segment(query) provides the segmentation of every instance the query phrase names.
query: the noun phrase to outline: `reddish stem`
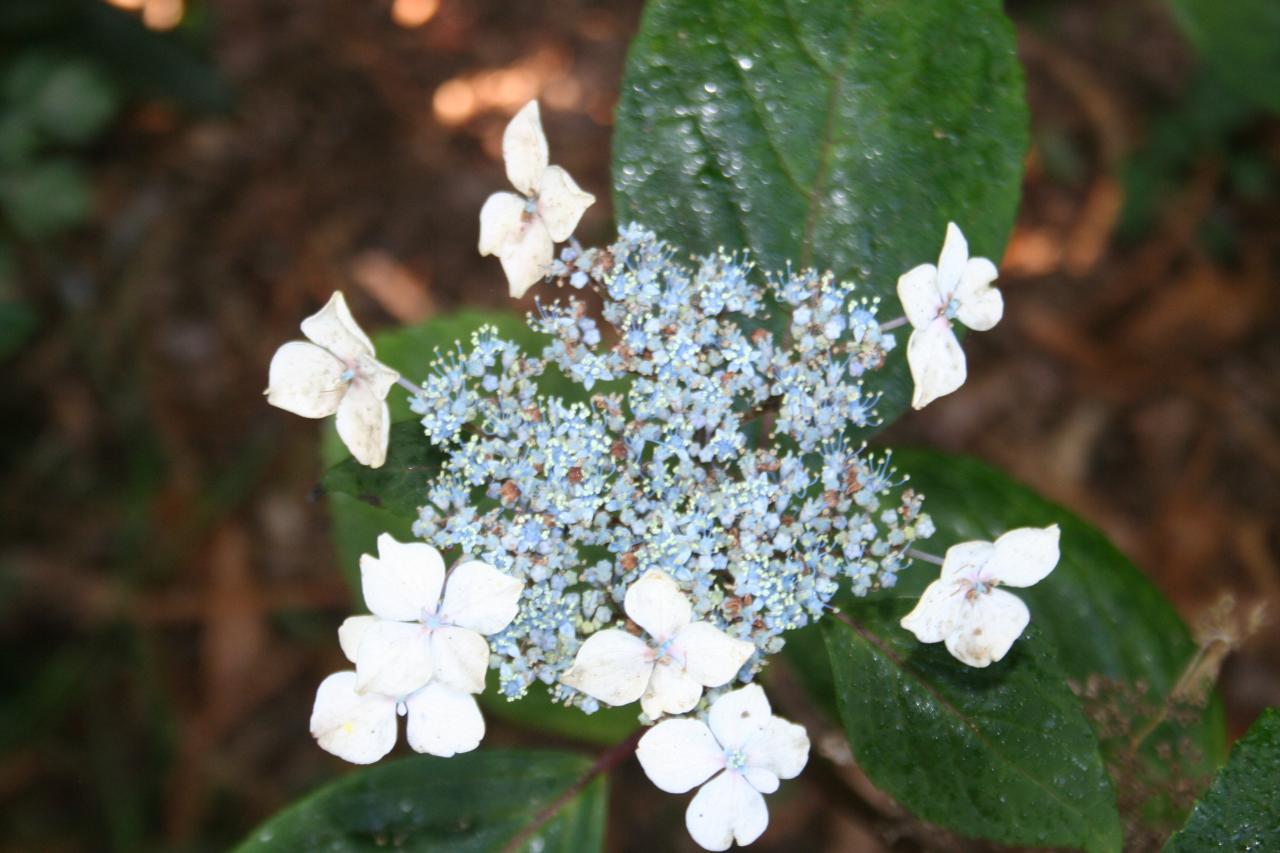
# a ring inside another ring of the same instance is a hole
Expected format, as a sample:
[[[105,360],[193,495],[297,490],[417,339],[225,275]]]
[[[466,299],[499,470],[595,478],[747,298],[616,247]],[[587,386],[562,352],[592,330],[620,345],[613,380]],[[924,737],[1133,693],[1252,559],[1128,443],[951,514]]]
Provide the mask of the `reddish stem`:
[[[586,772],[543,810],[510,841],[503,849],[504,853],[515,853],[523,849],[530,839],[571,801],[599,776],[609,773],[620,764],[634,754],[640,739],[647,729],[641,727],[625,740],[603,752]]]

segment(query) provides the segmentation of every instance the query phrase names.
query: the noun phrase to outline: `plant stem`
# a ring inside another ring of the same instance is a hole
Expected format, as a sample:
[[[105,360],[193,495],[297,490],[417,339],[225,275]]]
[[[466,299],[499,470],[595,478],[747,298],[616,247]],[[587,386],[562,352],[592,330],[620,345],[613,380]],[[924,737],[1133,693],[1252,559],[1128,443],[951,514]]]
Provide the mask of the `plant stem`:
[[[880,329],[881,332],[887,332],[905,325],[908,321],[907,317],[902,316],[881,324]]]
[[[940,566],[944,565],[944,559],[932,554],[912,548],[907,550],[907,555],[912,558],[935,564]]]
[[[640,739],[648,729],[640,728],[622,742],[604,751],[584,774],[544,809],[503,848],[504,853],[516,853],[524,848],[536,833],[552,819],[574,798],[599,776],[609,773],[620,764],[634,754]]]
[[[421,389],[417,386],[400,376],[397,380],[397,384],[404,389],[409,392],[412,396],[416,397],[421,395]]]

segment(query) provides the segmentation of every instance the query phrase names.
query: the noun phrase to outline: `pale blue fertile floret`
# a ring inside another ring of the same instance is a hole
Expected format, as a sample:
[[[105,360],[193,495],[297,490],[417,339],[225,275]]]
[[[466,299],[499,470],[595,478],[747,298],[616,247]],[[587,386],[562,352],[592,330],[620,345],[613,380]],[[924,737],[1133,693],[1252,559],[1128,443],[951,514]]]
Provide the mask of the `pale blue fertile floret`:
[[[862,388],[861,376],[880,367],[894,339],[880,330],[876,301],[857,297],[852,286],[807,270],[759,278],[746,258],[723,254],[680,263],[673,248],[631,224],[607,250],[566,248],[552,267],[551,276],[575,289],[593,289],[601,296],[600,327],[579,299],[538,306],[528,325],[548,338],[541,352],[526,354],[488,329],[474,335],[469,348],[439,356],[414,405],[428,438],[444,453],[443,466],[428,487],[414,532],[442,550],[471,555],[527,583],[517,618],[491,644],[503,694],[516,698],[537,681],[591,712],[596,702],[558,683],[586,636],[616,623],[626,589],[651,568],[667,573],[693,601],[694,615],[758,649],[739,676],[749,679],[765,655],[781,649],[783,633],[821,617],[842,581],[858,594],[893,582],[912,541],[933,531],[917,497],[896,480],[888,461],[847,438],[851,430],[876,424],[876,395]],[[766,311],[767,304],[782,306],[784,321]]]

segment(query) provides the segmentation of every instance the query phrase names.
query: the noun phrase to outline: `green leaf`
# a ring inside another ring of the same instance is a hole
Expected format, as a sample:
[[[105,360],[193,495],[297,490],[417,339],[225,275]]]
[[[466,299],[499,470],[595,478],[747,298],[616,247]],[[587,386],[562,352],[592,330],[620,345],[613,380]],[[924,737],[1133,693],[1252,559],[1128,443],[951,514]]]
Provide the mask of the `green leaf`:
[[[1171,838],[1165,850],[1171,853],[1200,853],[1204,851],[1280,851],[1280,709],[1272,708],[1265,711],[1232,750],[1228,763],[1218,774],[1209,790],[1196,805],[1184,828]]]
[[[897,317],[896,278],[919,263],[936,262],[948,219],[960,224],[975,254],[1000,259],[1017,208],[1028,120],[1012,28],[995,0],[852,0],[817,4],[795,0],[723,0],[715,3],[651,0],[629,54],[616,120],[613,167],[614,199],[620,222],[636,220],[691,253],[748,248],[765,269],[781,270],[787,262],[826,269],[885,299],[884,318]],[[879,408],[887,422],[903,410],[911,394],[905,358],[895,358],[869,382],[886,394]]]
[[[27,164],[19,170],[8,171],[0,174],[0,205],[16,231],[26,237],[34,239],[46,238],[78,225],[86,220],[92,208],[92,192],[87,174],[79,164],[67,159],[47,159]]]
[[[442,453],[429,441],[417,420],[405,420],[393,424],[390,430],[390,442],[385,464],[377,468],[366,466],[349,457],[331,468],[323,477],[322,486],[327,491],[351,495],[374,507],[383,508],[401,518],[416,519],[418,509],[424,501],[429,481],[439,470],[444,458]]]
[[[939,555],[954,543],[975,539],[991,540],[1013,527],[1059,524],[1062,530],[1062,558],[1054,572],[1037,586],[1015,591],[1031,608],[1033,635],[1017,641],[1008,659],[992,668],[998,670],[1017,660],[1024,649],[1043,667],[1051,660],[1073,681],[1083,683],[1096,674],[1131,685],[1146,684],[1153,704],[1163,702],[1197,649],[1187,629],[1162,595],[1098,530],[987,465],[968,458],[921,450],[898,450],[893,457],[897,468],[910,475],[909,485],[925,494],[925,508],[937,525],[937,533],[919,547]],[[817,702],[830,710],[833,674],[818,645],[815,631],[808,629],[787,636],[787,659],[809,687]],[[936,568],[922,562],[902,572],[897,588],[862,599],[843,596],[840,603],[855,617],[897,599],[900,617],[927,583],[938,576]],[[1200,767],[1186,768],[1193,773],[1207,771],[1221,762],[1225,747],[1221,703],[1215,698],[1202,718],[1175,734],[1187,736],[1205,757]],[[916,642],[891,619],[883,625],[889,636],[913,646]],[[1143,750],[1156,777],[1170,771],[1150,747]],[[1161,725],[1147,742],[1149,747],[1172,729]],[[1158,806],[1148,819],[1166,821],[1168,810]],[[939,646],[930,653],[921,645],[920,654],[947,655]],[[874,781],[883,782],[867,768]]]
[[[910,475],[910,485],[925,494],[925,507],[939,531],[920,547],[939,555],[955,542],[993,539],[1010,528],[1060,524],[1062,556],[1057,568],[1045,581],[1016,593],[1028,603],[1034,624],[1056,652],[1059,665],[1069,677],[1082,684],[1091,674],[1148,685],[1152,697],[1165,698],[1197,650],[1188,630],[1164,596],[1099,530],[991,467],[974,459],[924,450],[895,450],[894,465]],[[1225,754],[1225,734],[1220,705],[1215,701],[1203,718],[1186,732],[1206,756],[1208,766],[1218,766]],[[928,564],[918,564],[902,574],[903,589],[921,588],[937,574]]]
[[[586,714],[579,709],[566,707],[552,701],[546,688],[539,683],[535,683],[524,697],[512,703],[496,692],[487,692],[478,697],[482,707],[492,716],[517,726],[550,733],[581,742],[606,746],[619,743],[637,730],[639,726],[636,706],[614,708],[603,706],[593,714]]]
[[[408,851],[493,851],[520,840],[524,849],[569,852],[600,850],[603,844],[606,789],[603,776],[585,785],[591,762],[577,755],[539,751],[484,751],[442,759],[427,757],[409,758],[359,770],[293,804],[254,831],[238,849],[242,853],[268,853],[272,851],[324,850],[345,853],[391,848]]]
[[[1280,5],[1272,0],[1169,0],[1176,20],[1203,56],[1206,63],[1227,86],[1259,107],[1272,111],[1280,111]]]
[[[356,497],[340,492],[330,492],[327,497],[332,524],[332,532],[338,564],[352,594],[353,604],[357,612],[364,612],[359,561],[361,554],[377,554],[376,539],[381,534],[386,532],[401,542],[412,541],[412,519],[369,504]]]
[[[914,596],[892,596],[862,603],[843,618],[831,618],[823,624],[841,715],[856,761],[870,779],[913,813],[965,835],[1020,845],[1070,846],[1091,851],[1120,851],[1123,834],[1113,795],[1091,728],[1053,660],[1053,650],[1039,637],[1026,638],[1001,662],[981,671],[961,665],[940,645],[923,646],[897,624],[914,604]]]

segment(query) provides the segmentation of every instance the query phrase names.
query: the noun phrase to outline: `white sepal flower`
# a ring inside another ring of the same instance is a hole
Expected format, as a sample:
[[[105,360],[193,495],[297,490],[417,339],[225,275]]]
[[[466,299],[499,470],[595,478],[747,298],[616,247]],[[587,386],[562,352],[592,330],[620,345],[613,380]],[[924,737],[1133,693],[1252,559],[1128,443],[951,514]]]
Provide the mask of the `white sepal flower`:
[[[313,713],[312,732],[324,749],[358,764],[376,760],[394,745],[396,712],[408,717],[408,742],[417,751],[446,756],[476,748],[485,728],[472,695],[483,692],[490,654],[486,636],[502,630],[515,618],[523,583],[478,560],[461,563],[446,576],[440,552],[425,543],[401,543],[386,533],[378,538],[379,557],[361,556],[363,594],[372,615],[350,617],[339,629],[339,640],[344,653],[356,666],[355,672],[336,673],[322,684]]]
[[[406,739],[414,751],[444,757],[474,750],[484,737],[485,724],[475,699],[470,695],[434,681],[402,698],[357,690],[357,673],[349,670],[331,674],[318,688],[309,728],[322,748],[334,755],[352,763],[365,764],[376,762],[390,752],[397,740],[397,714],[407,716]]]
[[[649,635],[651,643],[622,629],[605,629],[590,635],[578,651],[573,666],[561,677],[561,682],[612,706],[626,705],[639,699],[644,712],[650,717],[688,712],[697,704],[705,687],[719,687],[731,681],[754,651],[754,644],[733,638],[707,622],[692,622],[692,606],[672,577],[653,569],[632,584],[625,594],[624,607],[627,616]]]
[[[908,343],[907,356],[914,384],[912,407],[917,409],[960,388],[966,379],[966,356],[952,329],[953,318],[975,331],[985,331],[995,326],[1003,315],[1003,302],[1000,292],[990,285],[998,276],[996,266],[987,258],[969,258],[967,241],[955,223],[948,223],[946,236],[937,266],[923,263],[899,277],[897,288],[900,301],[913,330]]]
[[[390,417],[385,398],[400,375],[376,360],[373,344],[353,319],[341,292],[335,292],[327,304],[317,313],[303,320],[300,328],[309,341],[291,341],[278,348],[270,363],[268,388],[265,393],[270,404],[307,418],[322,418],[337,413],[336,424],[339,435],[357,461],[374,468],[384,465],[389,438]]]
[[[776,791],[780,780],[796,777],[807,763],[810,744],[805,728],[773,715],[763,689],[755,684],[724,694],[711,705],[706,722],[687,718],[663,720],[640,738],[636,755],[646,773],[658,788],[670,793],[683,793],[701,785],[686,811],[686,825],[693,839],[706,850],[725,851],[736,841],[740,846],[754,842],[768,826],[768,812],[762,795]]]
[[[958,543],[947,550],[939,579],[928,586],[914,609],[901,620],[902,627],[913,632],[919,641],[929,643],[943,642],[954,657],[973,667],[984,667],[1002,659],[1029,622],[1030,616],[1026,606],[1018,597],[997,588],[1001,586],[1028,587],[1043,579],[1054,569],[1060,557],[1058,524],[1043,528],[1019,528],[1005,533],[994,542],[976,541]]]
[[[553,259],[554,244],[569,239],[585,210],[596,200],[593,195],[580,189],[564,169],[549,165],[548,144],[542,129],[537,101],[531,101],[516,114],[503,133],[503,153],[508,179],[521,195],[505,192],[494,193],[486,201],[480,213],[479,251],[481,255],[497,255],[509,282],[510,295],[517,299],[545,275]]]

